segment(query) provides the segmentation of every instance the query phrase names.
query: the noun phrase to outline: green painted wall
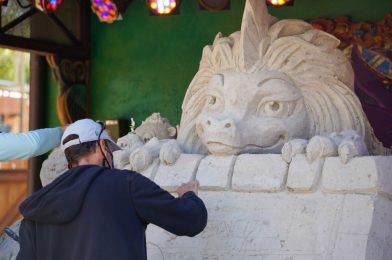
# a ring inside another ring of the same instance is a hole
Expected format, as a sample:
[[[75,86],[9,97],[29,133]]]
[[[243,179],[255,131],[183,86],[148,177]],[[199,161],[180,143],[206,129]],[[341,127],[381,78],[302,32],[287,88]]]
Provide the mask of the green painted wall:
[[[232,10],[214,13],[198,10],[197,1],[189,0],[182,0],[180,15],[165,17],[149,16],[148,10],[144,1],[139,0],[132,2],[128,8],[123,21],[112,24],[103,24],[98,22],[96,17],[92,17],[92,55],[91,108],[91,115],[95,118],[128,118],[133,117],[139,122],[153,112],[159,111],[173,123],[179,123],[182,101],[187,87],[198,68],[202,49],[206,45],[212,42],[217,32],[221,31],[226,35],[239,29],[242,13],[243,1],[232,1]]]
[[[186,89],[198,68],[202,50],[205,45],[211,44],[217,32],[222,32],[225,36],[240,29],[241,19],[245,0],[231,0],[231,10],[212,13],[199,10],[196,0],[182,0],[180,8],[180,15],[165,17],[149,16],[147,8],[144,0],[133,0],[124,16],[124,20],[109,24],[100,23],[95,15],[91,16],[92,26],[91,40],[92,50],[91,107],[91,117],[95,119],[113,119],[117,118],[128,119],[134,117],[137,123],[153,112],[159,111],[174,124],[179,123],[181,112],[181,105]],[[310,19],[322,16],[332,18],[342,15],[350,15],[354,21],[376,21],[392,10],[392,0],[296,0],[294,7],[276,8],[270,8],[270,13],[279,18],[291,18]],[[56,91],[53,80],[48,76],[49,92],[49,124],[54,125],[58,123],[55,112],[55,96]]]

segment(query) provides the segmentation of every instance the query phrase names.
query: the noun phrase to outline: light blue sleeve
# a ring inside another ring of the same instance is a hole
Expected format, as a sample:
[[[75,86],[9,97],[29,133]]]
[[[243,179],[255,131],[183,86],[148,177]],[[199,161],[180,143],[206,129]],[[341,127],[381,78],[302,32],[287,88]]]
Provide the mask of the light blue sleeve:
[[[0,161],[16,160],[21,159],[26,159],[43,154],[56,147],[60,145],[60,142],[62,133],[61,128],[46,128],[22,133],[18,134],[8,133],[0,133]]]

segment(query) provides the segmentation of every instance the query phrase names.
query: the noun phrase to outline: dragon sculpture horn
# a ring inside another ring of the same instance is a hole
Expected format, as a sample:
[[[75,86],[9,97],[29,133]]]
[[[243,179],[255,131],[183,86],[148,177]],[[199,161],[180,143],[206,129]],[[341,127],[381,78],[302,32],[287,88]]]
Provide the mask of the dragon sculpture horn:
[[[277,21],[277,19],[269,14],[268,11],[265,0],[247,0],[245,7],[241,26],[241,30],[239,50],[239,68],[243,71],[248,71],[257,61],[260,57],[255,56],[254,53],[259,53],[258,49],[261,42],[263,38],[267,36],[267,32],[271,25]]]

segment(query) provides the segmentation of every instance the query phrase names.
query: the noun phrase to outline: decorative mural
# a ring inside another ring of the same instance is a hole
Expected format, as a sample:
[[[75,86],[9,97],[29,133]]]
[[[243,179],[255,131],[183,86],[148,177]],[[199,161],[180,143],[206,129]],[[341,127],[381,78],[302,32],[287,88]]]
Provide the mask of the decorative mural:
[[[57,83],[58,87],[57,110],[60,121],[63,124],[69,124],[79,119],[85,118],[87,115],[87,90],[89,83],[89,62],[86,60],[78,60],[66,58],[54,55],[51,55],[46,58],[51,68],[53,76]]]
[[[391,50],[392,46],[392,13],[388,13],[383,19],[375,23],[361,22],[352,22],[348,16],[341,16],[334,19],[320,18],[310,21],[314,28],[328,32],[338,38],[341,42],[338,48],[345,50],[350,50],[353,45],[358,45],[365,48],[378,48]]]

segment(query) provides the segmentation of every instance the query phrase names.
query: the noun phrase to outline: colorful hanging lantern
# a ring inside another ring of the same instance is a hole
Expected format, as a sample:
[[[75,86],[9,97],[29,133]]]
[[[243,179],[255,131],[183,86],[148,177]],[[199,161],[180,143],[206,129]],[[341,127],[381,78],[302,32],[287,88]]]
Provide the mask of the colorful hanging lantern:
[[[148,0],[147,3],[151,13],[155,15],[169,15],[174,13],[174,11],[176,11],[179,5],[179,1],[177,0]]]
[[[110,0],[92,0],[92,4],[91,6],[92,10],[98,17],[101,22],[104,22],[111,23],[118,19],[119,14],[116,5]]]
[[[267,1],[267,5],[277,7],[288,6],[292,6],[294,4],[294,0],[265,0]]]
[[[62,0],[35,0],[35,7],[39,10],[46,13],[51,13],[56,11],[61,3],[62,3]]]
[[[91,0],[91,6],[92,10],[98,17],[101,22],[105,22],[110,23],[114,22],[114,21],[122,19],[122,14],[124,14],[126,9],[130,2],[130,0]]]

